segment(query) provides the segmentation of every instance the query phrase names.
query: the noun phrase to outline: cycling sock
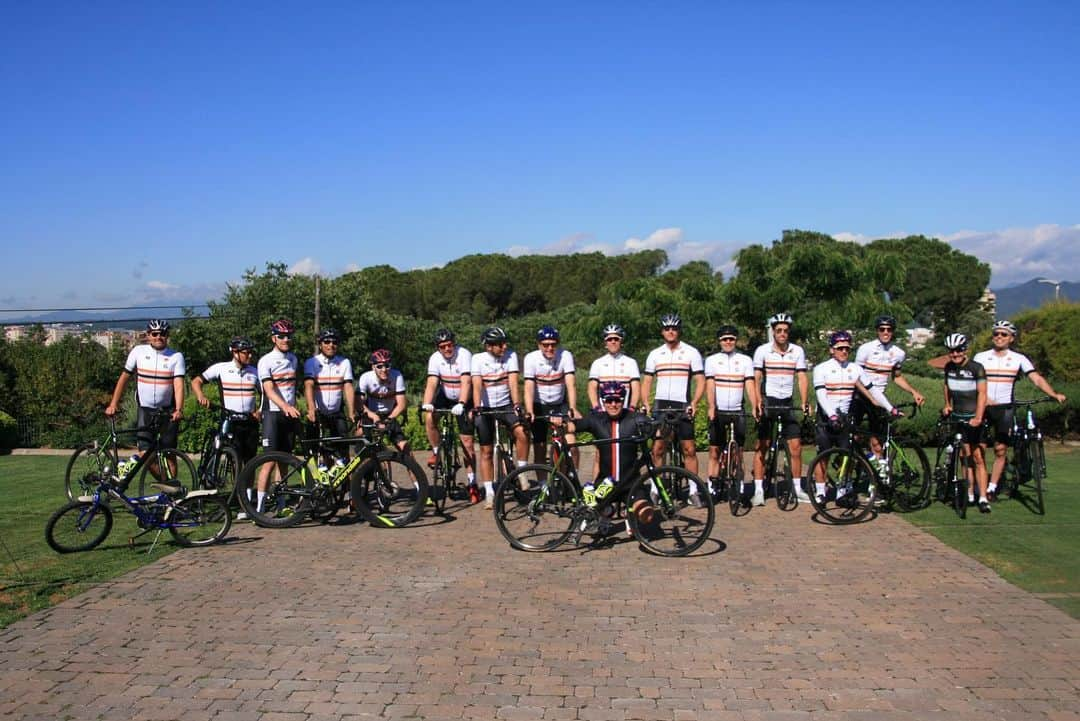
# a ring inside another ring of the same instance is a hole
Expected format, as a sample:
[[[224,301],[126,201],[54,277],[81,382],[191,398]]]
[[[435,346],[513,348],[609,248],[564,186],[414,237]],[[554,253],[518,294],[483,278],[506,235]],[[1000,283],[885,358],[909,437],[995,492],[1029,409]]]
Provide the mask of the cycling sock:
[[[258,491],[257,494],[257,511],[261,513],[263,510],[264,501],[266,494],[264,491]]]
[[[493,497],[494,493],[493,482],[488,481],[484,483],[485,493],[488,494],[488,497]]]
[[[470,471],[471,472],[467,472],[467,476],[468,484],[471,485],[475,485],[475,475],[474,473]]]
[[[996,492],[997,488],[997,483],[995,482],[991,482],[988,486],[987,492],[992,493]]]
[[[822,496],[826,495],[826,483],[815,483],[815,490],[817,495]]]
[[[431,451],[432,455],[436,455],[438,454],[439,446],[440,445],[437,444],[433,445]]]
[[[754,482],[754,490],[755,494],[764,492],[764,483],[763,479],[754,479],[753,484]]]
[[[520,459],[516,461],[517,468],[518,467],[522,467],[526,465],[526,461]]]

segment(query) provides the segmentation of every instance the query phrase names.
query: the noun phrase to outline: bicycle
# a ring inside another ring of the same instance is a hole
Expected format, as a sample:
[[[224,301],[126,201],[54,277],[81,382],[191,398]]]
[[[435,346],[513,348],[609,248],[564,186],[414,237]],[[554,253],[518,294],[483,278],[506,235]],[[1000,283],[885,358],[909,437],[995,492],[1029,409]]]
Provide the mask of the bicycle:
[[[551,442],[559,445],[560,467],[543,464],[531,464],[514,469],[497,487],[495,498],[495,520],[501,535],[516,549],[526,551],[551,551],[572,538],[579,547],[585,533],[602,537],[611,532],[620,509],[625,513],[631,534],[647,551],[666,556],[682,556],[694,552],[709,538],[715,521],[713,500],[701,479],[680,467],[654,466],[649,446],[657,427],[656,422],[645,420],[639,427],[638,434],[630,438],[604,439],[569,444],[557,436]],[[577,472],[571,453],[565,452],[573,447],[610,445],[628,440],[636,444],[635,471],[615,484],[607,494],[589,506],[576,480]],[[695,490],[701,497],[700,507],[691,504],[689,498]]]
[[[156,530],[157,535],[147,552],[152,551],[163,531],[168,530],[176,542],[183,546],[206,546],[222,540],[231,528],[231,516],[227,499],[215,490],[187,490],[182,486],[171,483],[153,483],[149,485],[159,493],[129,497],[124,492],[123,479],[101,477],[89,496],[84,496],[60,508],[52,514],[46,525],[45,534],[48,545],[60,554],[92,549],[104,541],[112,529],[114,516],[109,501],[119,502],[123,508],[134,515],[141,532],[129,538],[129,545],[133,545],[136,538]],[[128,476],[148,468],[152,453],[138,459]]]
[[[662,465],[668,466],[685,467],[685,457],[681,443],[677,437],[676,430],[679,423],[685,420],[692,420],[685,410],[666,410],[658,412],[656,420],[660,422],[658,438],[665,441],[665,448],[662,457]]]
[[[1026,495],[1025,491],[1034,489],[1035,498],[1035,509],[1039,515],[1045,515],[1044,486],[1047,471],[1042,433],[1033,412],[1032,406],[1042,403],[1053,402],[1053,398],[1045,397],[1040,399],[1014,401],[1008,406],[1025,409],[1025,416],[1023,424],[1018,418],[1019,414],[1014,412],[1010,440],[1010,454],[1000,481],[1000,495],[1012,498]]]
[[[972,465],[971,459],[963,456],[964,437],[960,427],[968,421],[950,416],[938,419],[936,430],[938,445],[932,476],[935,497],[940,501],[950,505],[961,519],[965,518],[968,499],[968,471]]]
[[[881,441],[881,454],[876,462],[880,483],[876,485],[877,495],[881,502],[902,512],[909,512],[924,507],[928,502],[930,486],[930,467],[926,454],[920,446],[893,434],[893,426],[900,417],[886,417],[885,436]],[[907,410],[910,414],[905,417],[913,418],[919,413],[919,407],[914,402],[895,406],[902,411]],[[869,450],[863,436],[856,436],[856,447],[864,452]]]
[[[807,473],[808,482],[816,484],[824,482],[824,493],[814,492],[810,494],[811,504],[818,514],[835,524],[848,524],[861,521],[873,510],[877,494],[878,473],[860,449],[856,440],[856,429],[850,416],[843,414],[839,416],[839,430],[846,436],[842,442],[817,454],[810,463]]]
[[[244,466],[238,478],[237,497],[245,513],[260,526],[278,528],[297,526],[309,517],[322,521],[332,518],[344,503],[346,481],[357,514],[375,526],[400,527],[412,522],[422,513],[428,496],[427,477],[411,456],[386,449],[382,442],[383,427],[367,424],[359,426],[371,436],[322,436],[301,440],[304,458],[282,451],[269,451],[257,456]],[[263,511],[258,510],[256,487],[259,477],[266,477],[268,481],[263,502]],[[358,452],[346,461],[343,447],[359,446]],[[320,466],[324,459],[333,459],[323,471]]]
[[[717,411],[717,417],[723,421],[725,429],[725,436],[719,461],[719,486],[712,489],[715,503],[726,499],[732,516],[736,516],[749,511],[749,503],[743,500],[743,485],[745,478],[743,448],[735,438],[736,418],[747,417],[746,413]]]
[[[146,487],[160,480],[187,488],[195,488],[195,469],[189,457],[177,449],[158,448],[163,422],[171,416],[171,411],[162,410],[153,414],[151,426],[117,429],[115,417],[107,417],[108,433],[104,439],[88,442],[75,450],[69,460],[65,470],[65,493],[70,501],[76,501],[81,497],[91,495],[102,481],[111,481],[126,489],[138,474],[137,496],[146,496]],[[155,435],[152,446],[139,457],[139,462],[131,463],[130,459],[120,462],[119,457],[121,436],[132,435],[153,430]]]
[[[764,487],[772,487],[777,506],[781,511],[792,511],[797,507],[799,502],[794,488],[791,455],[786,438],[781,437],[784,424],[784,413],[796,410],[790,406],[765,406],[762,418],[759,422],[759,429],[766,424],[772,423],[772,432],[764,463]]]
[[[459,444],[457,417],[453,415],[450,409],[436,409],[430,412],[435,413],[439,436],[439,447],[432,475],[434,481],[429,490],[429,495],[436,513],[440,515],[444,514],[447,501],[464,497],[465,488],[457,483],[457,473],[462,467],[461,459],[458,448]]]
[[[498,485],[514,468],[513,454],[506,448],[504,439],[502,437],[502,424],[496,417],[504,414],[506,410],[496,410],[484,408],[474,408],[474,416],[492,416],[493,435],[493,461],[494,485]]]
[[[196,469],[196,477],[200,488],[217,490],[231,500],[235,496],[236,476],[243,465],[241,453],[235,442],[232,426],[239,423],[250,423],[254,420],[250,414],[236,412],[216,404],[210,404],[209,408],[218,413],[218,424],[208,429],[202,443],[199,463]]]

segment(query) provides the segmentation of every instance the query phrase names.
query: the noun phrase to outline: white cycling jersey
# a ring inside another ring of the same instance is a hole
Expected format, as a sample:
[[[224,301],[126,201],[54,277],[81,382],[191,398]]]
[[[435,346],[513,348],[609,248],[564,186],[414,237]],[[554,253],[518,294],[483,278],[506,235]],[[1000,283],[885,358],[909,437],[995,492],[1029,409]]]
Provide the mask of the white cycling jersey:
[[[987,405],[1007,404],[1013,402],[1015,386],[1021,375],[1025,376],[1035,371],[1033,364],[1025,355],[1014,351],[1010,349],[1000,354],[995,350],[991,349],[979,353],[974,356],[973,360],[983,366],[985,370],[987,383]]]
[[[645,362],[645,373],[656,377],[655,401],[669,401],[687,404],[690,400],[690,378],[694,375],[704,373],[704,366],[702,356],[696,348],[680,341],[673,349],[664,344],[650,352]]]
[[[574,360],[572,354],[568,351],[560,348],[556,350],[554,357],[550,360],[539,350],[533,351],[526,355],[523,362],[523,376],[526,381],[533,380],[536,385],[536,397],[540,403],[550,405],[562,403],[566,398],[566,389],[565,380],[566,376],[575,374]]]
[[[449,360],[437,351],[431,355],[428,362],[427,375],[431,377],[436,377],[446,398],[456,402],[461,398],[462,384],[470,382],[472,355],[470,351],[460,346],[456,346],[454,354]]]
[[[728,353],[720,352],[706,358],[704,364],[705,378],[714,380],[715,388],[714,406],[720,411],[733,412],[742,410],[746,380],[754,378],[752,360],[750,356],[737,352]]]
[[[353,372],[350,359],[340,355],[329,358],[322,353],[318,353],[304,362],[304,377],[315,382],[315,400],[318,412],[325,415],[332,415],[341,411],[343,400],[343,394],[346,388],[351,388],[353,380]]]
[[[797,372],[807,372],[806,354],[800,346],[790,343],[785,351],[778,350],[772,343],[765,343],[756,349],[753,358],[754,369],[762,371],[764,375],[764,397],[784,400],[793,398],[795,376]]]
[[[222,405],[227,409],[236,413],[252,413],[255,409],[256,392],[259,386],[258,373],[256,367],[251,365],[238,366],[235,361],[229,360],[212,365],[199,375],[204,382],[217,381],[221,390],[222,398]]]
[[[296,406],[296,387],[298,363],[297,357],[291,352],[284,353],[275,348],[260,358],[257,367],[260,384],[271,381],[286,403],[292,406]],[[264,392],[263,397],[263,409],[272,412],[279,412],[283,410]]]
[[[872,387],[868,384],[870,377],[864,368],[856,363],[848,361],[842,363],[833,358],[818,364],[813,369],[813,382],[819,409],[826,417],[848,412],[856,390],[856,385],[859,381],[869,390],[877,403],[887,410],[891,410],[892,406],[885,397],[882,389],[876,386]]]
[[[147,343],[132,348],[127,357],[124,368],[127,372],[136,375],[136,395],[139,406],[160,409],[173,407],[175,403],[173,380],[177,377],[183,377],[186,372],[183,354],[171,348],[165,348],[159,351]]]
[[[865,369],[869,378],[873,385],[885,390],[894,373],[900,370],[902,364],[906,357],[906,353],[894,343],[884,343],[876,339],[860,345],[854,358],[855,362]]]
[[[482,383],[481,397],[473,399],[473,403],[478,407],[494,408],[509,405],[513,401],[510,392],[510,373],[516,374],[520,372],[517,357],[515,352],[507,348],[498,359],[486,351],[472,355],[471,374],[474,378],[479,377]]]
[[[397,401],[397,396],[406,394],[405,383],[402,373],[398,370],[390,368],[385,383],[379,379],[376,371],[370,370],[362,373],[356,383],[356,392],[364,395],[365,405],[368,409],[381,415],[387,415],[395,408]]]
[[[635,359],[620,352],[616,354],[606,353],[592,362],[589,372],[589,380],[601,383],[611,381],[616,381],[625,384],[628,401],[630,390],[630,382],[639,381],[641,376],[638,365]]]

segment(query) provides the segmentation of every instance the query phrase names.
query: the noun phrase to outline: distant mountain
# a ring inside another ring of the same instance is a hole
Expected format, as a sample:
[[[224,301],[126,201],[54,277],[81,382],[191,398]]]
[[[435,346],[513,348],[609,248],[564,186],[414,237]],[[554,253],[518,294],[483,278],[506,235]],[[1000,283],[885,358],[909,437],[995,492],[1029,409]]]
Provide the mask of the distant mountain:
[[[1001,318],[1008,318],[1025,309],[1036,309],[1045,302],[1055,299],[1055,285],[1036,278],[1021,284],[999,289],[992,289],[996,296],[996,317]],[[1072,282],[1061,282],[1060,287],[1060,298],[1072,301],[1080,300],[1080,283]]]
[[[209,311],[204,301],[187,305],[179,305],[174,307],[148,308],[135,308],[115,310],[89,311],[74,310],[70,311],[53,311],[39,314],[12,316],[0,313],[0,325],[17,324],[41,324],[64,323],[91,324],[96,327],[117,328],[140,328],[148,318],[163,318],[176,321],[183,317],[182,308],[192,308],[196,316],[205,316]]]

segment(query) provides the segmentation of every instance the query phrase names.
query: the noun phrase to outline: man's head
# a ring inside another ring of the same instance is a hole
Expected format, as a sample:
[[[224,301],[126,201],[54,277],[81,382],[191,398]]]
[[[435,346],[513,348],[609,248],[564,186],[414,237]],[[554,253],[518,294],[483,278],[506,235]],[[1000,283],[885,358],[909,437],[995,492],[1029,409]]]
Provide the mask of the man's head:
[[[601,403],[606,414],[612,417],[616,417],[622,413],[625,401],[626,393],[626,388],[624,384],[618,381],[605,381],[599,384],[598,393]]]
[[[149,344],[156,350],[162,350],[167,346],[169,331],[169,325],[168,321],[161,319],[152,319],[147,322],[146,331]]]
[[[550,359],[554,358],[560,339],[559,330],[549,325],[541,328],[537,333],[537,339],[538,347],[545,358]]]
[[[242,336],[235,336],[230,340],[229,347],[230,351],[234,360],[242,365],[249,362],[254,352],[254,346],[251,340]]]
[[[663,340],[667,343],[672,345],[678,342],[681,334],[681,319],[679,315],[674,313],[666,313],[659,320]]]
[[[896,326],[897,325],[895,317],[885,314],[878,316],[875,320],[875,326],[878,339],[883,343],[889,343],[894,339]]]
[[[1017,329],[1015,325],[1007,320],[998,320],[994,325],[992,331],[992,343],[995,349],[1000,350],[1005,350],[1012,344],[1016,337],[1017,333]]]
[[[294,331],[294,325],[289,319],[283,318],[279,318],[272,323],[270,327],[270,333],[274,347],[283,353],[289,349]]]
[[[434,342],[438,352],[449,360],[453,355],[456,347],[456,340],[455,335],[450,329],[442,328],[436,331],[434,338]]]
[[[782,312],[776,314],[769,319],[769,324],[776,342],[782,345],[786,345],[788,341],[793,320],[791,315]]]
[[[732,352],[735,348],[735,344],[738,337],[738,329],[733,325],[721,325],[717,332],[717,340],[722,351],[726,353]]]
[[[612,354],[620,353],[624,340],[625,342],[626,333],[622,326],[617,324],[607,324],[603,330],[603,336],[605,349]]]
[[[385,380],[389,375],[389,371],[391,367],[392,357],[390,350],[380,348],[371,353],[369,359],[372,368],[380,380]]]
[[[321,331],[319,335],[319,344],[320,352],[328,358],[333,358],[337,353],[341,340],[338,331],[332,328],[326,328]]]
[[[505,332],[501,327],[493,326],[485,330],[481,337],[485,350],[495,357],[500,357],[505,350],[507,343],[507,336]]]
[[[964,334],[958,333],[948,334],[945,340],[945,345],[948,352],[949,360],[956,363],[962,363],[966,359],[968,347],[968,338]]]
[[[829,339],[830,351],[833,358],[839,362],[845,362],[849,360],[852,347],[852,337],[850,333],[846,331],[840,330],[830,334]]]

